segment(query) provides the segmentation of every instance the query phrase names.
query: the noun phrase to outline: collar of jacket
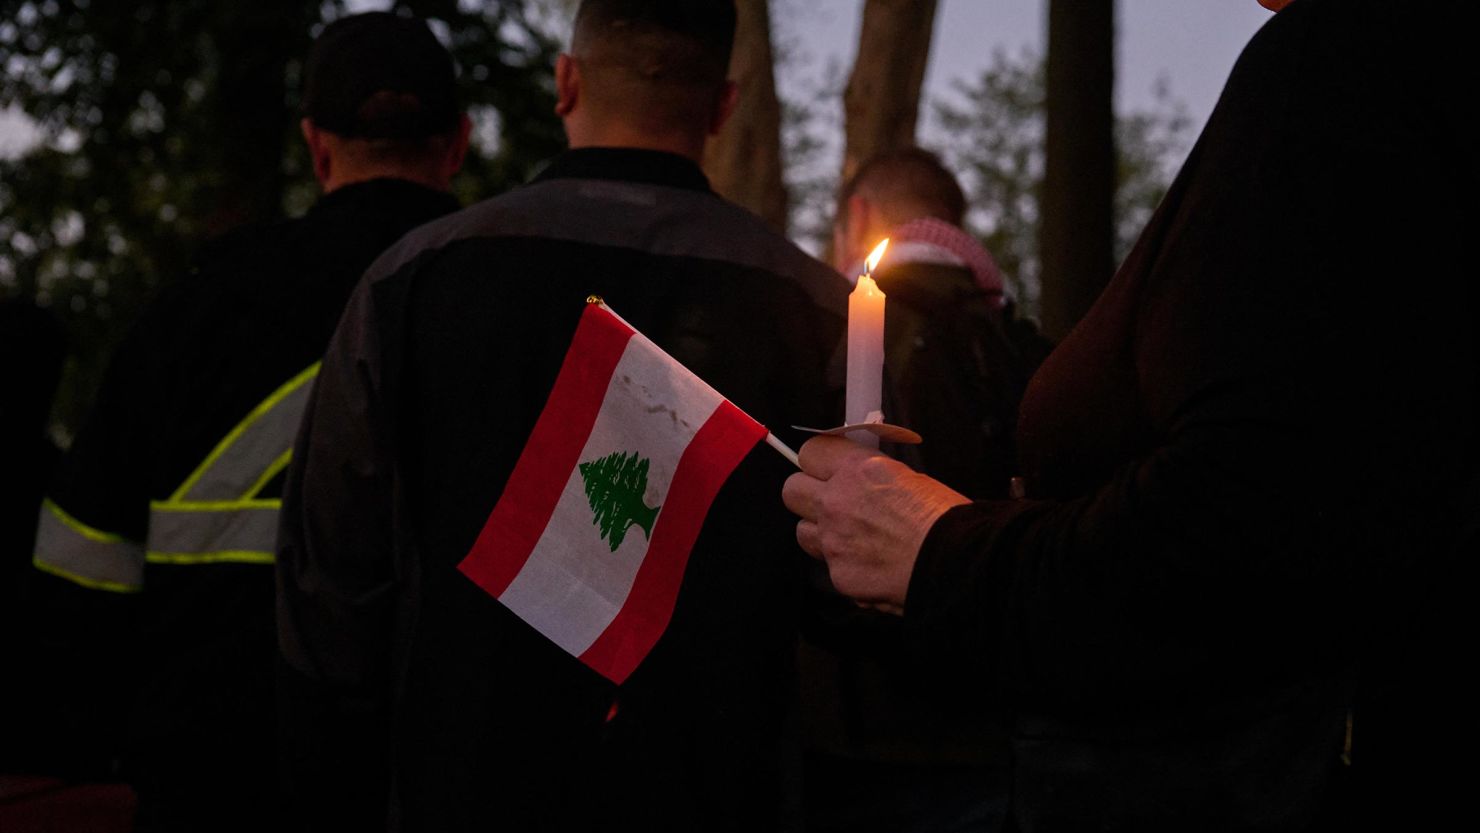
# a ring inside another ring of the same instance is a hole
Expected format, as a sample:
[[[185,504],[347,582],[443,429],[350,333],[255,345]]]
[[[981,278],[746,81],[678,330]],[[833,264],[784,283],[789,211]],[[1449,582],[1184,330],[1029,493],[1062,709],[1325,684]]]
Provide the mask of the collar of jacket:
[[[344,185],[319,197],[310,213],[334,212],[343,207],[371,204],[380,204],[445,213],[459,208],[458,200],[449,193],[407,180],[388,177],[382,177]]]
[[[699,166],[687,158],[667,152],[630,148],[606,147],[589,147],[570,150],[559,155],[535,178],[536,182],[562,178],[607,179],[671,187],[711,193],[710,184]]]

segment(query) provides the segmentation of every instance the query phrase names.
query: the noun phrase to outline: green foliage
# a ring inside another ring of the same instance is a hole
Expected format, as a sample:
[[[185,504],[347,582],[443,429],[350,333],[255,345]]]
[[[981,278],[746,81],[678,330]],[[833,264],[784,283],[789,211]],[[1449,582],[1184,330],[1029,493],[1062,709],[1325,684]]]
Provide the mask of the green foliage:
[[[999,51],[974,85],[958,79],[953,83],[960,100],[959,104],[935,103],[935,117],[945,141],[940,150],[946,164],[960,176],[971,206],[966,223],[981,239],[1014,289],[1020,303],[1030,302],[1036,297],[1037,263],[1038,188],[1043,176],[1044,108],[1045,84],[1042,60],[1025,51],[1016,61]]]
[[[609,542],[611,551],[615,552],[624,540],[626,532],[633,525],[639,526],[650,540],[659,507],[647,507],[644,501],[650,461],[634,453],[615,452],[598,460],[579,463],[579,470],[584,482],[586,496],[595,515],[593,522],[599,527],[601,537]]]
[[[1118,158],[1116,208],[1116,255],[1118,260],[1124,259],[1165,194],[1190,146],[1191,120],[1182,104],[1172,98],[1169,81],[1164,76],[1157,81],[1154,91],[1155,109],[1122,116],[1116,123]]]
[[[533,0],[484,0],[480,3],[455,0],[397,0],[394,7],[429,19],[448,45],[460,69],[461,92],[476,126],[474,147],[453,190],[466,203],[492,196],[527,181],[545,162],[565,148],[564,130],[555,114],[554,65],[560,46],[548,32],[549,5]]]
[[[1014,58],[998,51],[989,67],[972,83],[956,81],[957,101],[935,103],[935,134],[942,138],[939,148],[947,165],[960,174],[971,205],[967,225],[992,252],[1025,312],[1035,314],[1038,294],[1038,192],[1043,177],[1044,83],[1043,60],[1029,50]],[[1188,147],[1191,123],[1183,107],[1172,99],[1166,81],[1157,84],[1153,109],[1117,116],[1116,258],[1124,258],[1160,200]]]
[[[934,101],[921,126],[919,143],[940,153],[946,164],[960,176],[971,205],[966,226],[983,241],[1003,271],[1024,313],[1036,315],[1038,290],[1038,191],[1042,179],[1045,83],[1042,58],[1028,49],[1013,57],[999,51],[975,81],[956,79],[951,99]],[[847,78],[843,67],[835,63],[816,69],[783,28],[777,43],[778,71],[798,76],[791,98],[783,99],[783,147],[791,209],[790,234],[811,252],[825,252],[830,244],[837,178],[838,137],[842,132],[841,96]],[[1116,200],[1116,258],[1124,258],[1167,188],[1190,143],[1190,121],[1182,105],[1173,100],[1165,80],[1157,84],[1151,109],[1120,115],[1117,121],[1118,185]],[[784,5],[783,22],[806,10]]]
[[[69,326],[77,362],[67,386],[60,412],[71,423],[81,409],[79,387],[91,387],[103,364],[105,349],[118,337],[146,297],[164,278],[184,272],[193,241],[275,210],[285,178],[281,164],[290,114],[284,83],[289,53],[302,53],[317,5],[299,8],[245,4],[182,3],[160,0],[114,3],[79,0],[4,1],[0,27],[0,107],[17,107],[37,123],[43,141],[29,155],[0,163],[0,292],[32,297],[60,313]]]
[[[59,313],[69,327],[74,358],[55,411],[62,426],[74,426],[87,406],[111,348],[158,286],[186,272],[192,254],[202,241],[246,222],[268,221],[305,210],[318,192],[297,133],[297,98],[302,58],[324,21],[344,14],[345,0],[288,0],[266,4],[203,0],[0,0],[0,109],[17,108],[36,123],[42,141],[19,159],[0,160],[0,296],[27,296]],[[464,173],[453,186],[463,200],[481,199],[525,180],[539,164],[563,147],[563,134],[553,112],[553,41],[528,19],[538,0],[398,0],[394,7],[429,17],[459,63],[464,93],[478,130]]]

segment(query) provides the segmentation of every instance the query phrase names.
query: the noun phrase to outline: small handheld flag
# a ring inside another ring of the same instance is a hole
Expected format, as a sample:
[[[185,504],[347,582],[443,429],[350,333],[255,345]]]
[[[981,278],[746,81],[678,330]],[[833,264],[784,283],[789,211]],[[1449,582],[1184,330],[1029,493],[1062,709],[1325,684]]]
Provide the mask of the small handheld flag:
[[[503,492],[459,570],[537,631],[614,683],[622,683],[655,646],[671,619],[689,554],[716,493],[751,449],[770,433],[594,298],[582,316],[551,393]]]

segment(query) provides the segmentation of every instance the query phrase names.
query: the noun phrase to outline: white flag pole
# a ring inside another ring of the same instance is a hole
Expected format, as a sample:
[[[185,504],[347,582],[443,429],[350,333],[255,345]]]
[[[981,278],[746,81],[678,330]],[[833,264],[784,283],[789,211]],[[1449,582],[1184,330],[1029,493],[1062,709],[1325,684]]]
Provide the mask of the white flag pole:
[[[772,433],[767,432],[766,441],[769,445],[799,469],[801,468],[799,462],[797,453],[791,449],[781,441]]]

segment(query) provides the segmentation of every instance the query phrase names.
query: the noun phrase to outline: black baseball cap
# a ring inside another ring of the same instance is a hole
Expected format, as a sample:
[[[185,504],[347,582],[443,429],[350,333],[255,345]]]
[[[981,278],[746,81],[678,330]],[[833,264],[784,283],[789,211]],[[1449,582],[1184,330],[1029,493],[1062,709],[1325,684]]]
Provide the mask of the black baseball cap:
[[[306,62],[301,112],[318,127],[348,138],[416,138],[449,133],[458,126],[461,114],[457,99],[452,58],[422,20],[379,11],[344,17],[327,26],[313,44]]]

